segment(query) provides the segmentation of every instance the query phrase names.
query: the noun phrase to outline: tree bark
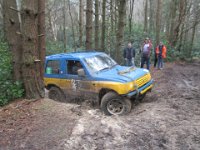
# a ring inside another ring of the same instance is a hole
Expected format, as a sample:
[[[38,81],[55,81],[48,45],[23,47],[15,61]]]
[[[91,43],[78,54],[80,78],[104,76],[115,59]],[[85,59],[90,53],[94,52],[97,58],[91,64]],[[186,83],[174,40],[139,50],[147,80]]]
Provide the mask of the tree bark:
[[[23,37],[23,42],[22,40],[23,46],[23,53],[22,57],[23,67],[22,66],[23,81],[25,90],[25,94],[26,98],[31,99],[39,99],[44,97],[44,88],[43,79],[40,70],[40,68],[42,68],[44,64],[40,61],[40,55],[38,49],[38,1],[23,0],[22,3],[22,25],[23,33],[22,31]]]
[[[82,47],[83,43],[83,0],[79,0],[79,47]]]
[[[103,0],[102,5],[102,25],[101,40],[101,49],[104,50],[105,50],[105,35],[106,27],[105,22],[106,8],[106,0]]]
[[[87,0],[86,13],[86,50],[91,50],[92,48],[92,26],[93,10],[93,0]]]
[[[118,26],[116,40],[116,54],[115,59],[116,57],[117,62],[120,62],[120,57],[121,53],[120,52],[123,41],[123,38],[125,23],[126,7],[126,0],[119,0],[118,3],[119,3],[118,8],[118,13],[119,17]]]
[[[22,42],[21,44],[22,38],[20,28],[20,23],[18,14],[17,9],[17,5],[15,0],[4,0],[3,3],[3,11],[4,25],[4,29],[6,40],[7,40],[11,51],[13,63],[13,76],[14,80],[19,81],[23,80],[22,79],[21,65],[22,55]]]
[[[95,0],[95,50],[98,50],[99,48],[99,0]]]
[[[162,0],[157,0],[157,5],[156,20],[156,45],[158,45],[160,41],[160,34],[161,20],[161,14]]]
[[[45,61],[46,47],[45,34],[46,36],[45,29],[45,0],[38,0],[38,53],[40,54],[39,57],[40,55],[39,59],[41,60],[41,64],[44,64]],[[41,77],[42,78],[43,78],[44,72],[44,65],[41,65],[40,71]]]

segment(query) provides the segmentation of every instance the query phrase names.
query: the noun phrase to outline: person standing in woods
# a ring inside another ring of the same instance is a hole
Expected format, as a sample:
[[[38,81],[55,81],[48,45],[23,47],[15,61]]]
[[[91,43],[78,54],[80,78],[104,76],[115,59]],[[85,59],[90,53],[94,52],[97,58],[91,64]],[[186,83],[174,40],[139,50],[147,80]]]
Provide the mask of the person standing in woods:
[[[166,58],[166,52],[167,50],[165,44],[164,46],[162,42],[160,42],[158,46],[156,48],[156,54],[158,62],[158,64],[157,68],[159,69],[163,69],[163,59]]]
[[[132,45],[130,41],[128,44],[128,45],[124,50],[123,56],[125,60],[125,65],[128,66],[135,66],[134,60],[135,56],[135,50]]]
[[[154,54],[154,68],[156,68],[157,62],[158,60],[156,52],[156,48],[155,47]]]
[[[146,63],[148,71],[150,68],[150,55],[152,47],[152,44],[150,40],[148,39],[150,38],[146,38],[142,47],[142,51],[140,52],[142,52],[141,61],[141,68],[143,68],[145,63]]]

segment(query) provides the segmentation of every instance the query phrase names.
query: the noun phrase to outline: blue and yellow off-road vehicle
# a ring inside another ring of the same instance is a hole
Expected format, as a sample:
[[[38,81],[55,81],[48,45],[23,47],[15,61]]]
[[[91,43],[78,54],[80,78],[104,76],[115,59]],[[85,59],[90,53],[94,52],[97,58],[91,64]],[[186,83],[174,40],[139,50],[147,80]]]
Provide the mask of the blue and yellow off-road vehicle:
[[[46,57],[45,68],[45,74],[44,76],[45,86],[49,91],[49,98],[56,100],[62,101],[66,101],[68,99],[80,97],[85,98],[96,98],[99,102],[101,108],[105,114],[110,115],[117,114],[119,115],[128,113],[131,109],[131,100],[136,98],[141,99],[144,97],[147,92],[151,90],[153,86],[153,82],[150,75],[149,70],[132,67],[127,67],[118,65],[115,61],[106,54],[101,52],[97,52],[83,52],[65,53],[52,55]]]

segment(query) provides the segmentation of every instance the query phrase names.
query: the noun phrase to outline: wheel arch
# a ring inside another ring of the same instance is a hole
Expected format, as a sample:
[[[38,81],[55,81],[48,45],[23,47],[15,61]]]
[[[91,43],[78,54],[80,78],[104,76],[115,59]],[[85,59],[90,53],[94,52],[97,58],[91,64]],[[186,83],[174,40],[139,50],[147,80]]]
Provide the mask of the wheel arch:
[[[117,92],[112,89],[105,88],[101,88],[103,89],[100,89],[98,97],[99,99],[99,104],[101,104],[101,101],[104,95],[109,92],[113,92],[117,94],[119,94]]]
[[[44,87],[48,90],[52,87],[56,87],[60,89],[62,89],[60,87],[55,84],[48,84],[48,85]]]

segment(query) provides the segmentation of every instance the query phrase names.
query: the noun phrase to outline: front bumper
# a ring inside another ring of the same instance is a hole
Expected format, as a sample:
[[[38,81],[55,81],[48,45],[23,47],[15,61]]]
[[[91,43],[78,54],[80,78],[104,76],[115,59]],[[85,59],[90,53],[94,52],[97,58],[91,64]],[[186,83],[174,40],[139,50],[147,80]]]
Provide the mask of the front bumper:
[[[136,95],[141,94],[141,95],[147,92],[152,89],[153,85],[153,80],[150,80],[148,83],[143,86],[139,88],[137,89],[139,90],[135,90],[123,96],[128,96],[126,97],[130,98]]]

